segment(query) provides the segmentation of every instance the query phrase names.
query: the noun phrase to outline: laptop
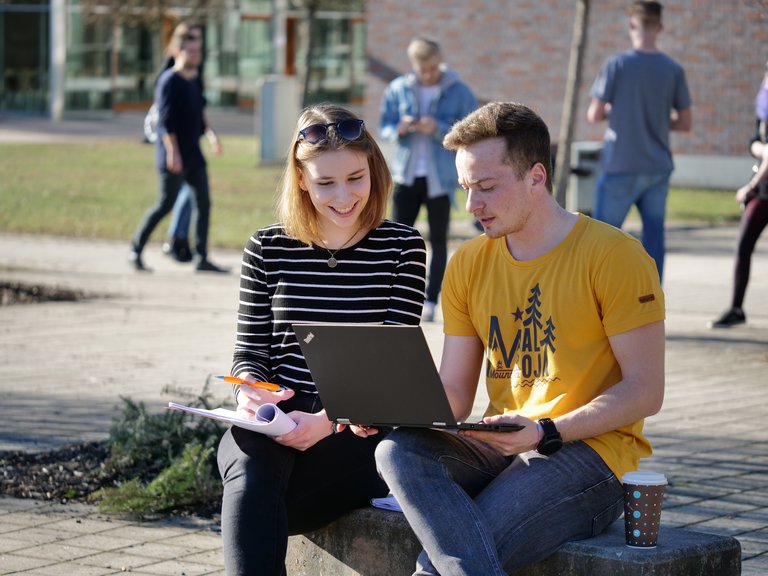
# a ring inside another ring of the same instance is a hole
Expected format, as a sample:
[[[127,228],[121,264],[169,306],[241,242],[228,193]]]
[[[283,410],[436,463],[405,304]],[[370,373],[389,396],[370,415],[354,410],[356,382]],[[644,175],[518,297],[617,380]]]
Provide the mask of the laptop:
[[[423,332],[420,326],[369,325],[357,324],[294,324],[293,328],[329,419],[342,424],[355,424],[379,427],[425,427],[451,430],[458,429],[501,431],[507,432],[519,430],[524,427],[517,424],[458,423],[455,419]]]

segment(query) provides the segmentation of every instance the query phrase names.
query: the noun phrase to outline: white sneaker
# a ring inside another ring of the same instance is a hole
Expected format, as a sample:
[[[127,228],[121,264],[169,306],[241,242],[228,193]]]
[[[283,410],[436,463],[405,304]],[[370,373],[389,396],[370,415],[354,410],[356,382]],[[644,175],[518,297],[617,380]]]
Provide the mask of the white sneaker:
[[[434,322],[436,306],[435,302],[428,301],[424,301],[423,309],[421,318],[423,322]]]

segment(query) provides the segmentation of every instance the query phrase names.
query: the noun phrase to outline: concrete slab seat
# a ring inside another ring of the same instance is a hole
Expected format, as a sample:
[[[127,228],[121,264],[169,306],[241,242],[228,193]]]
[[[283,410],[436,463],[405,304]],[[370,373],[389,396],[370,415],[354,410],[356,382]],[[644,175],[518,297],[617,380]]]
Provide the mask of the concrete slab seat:
[[[733,538],[662,526],[658,548],[646,550],[631,549],[625,546],[623,520],[618,520],[601,536],[567,544],[549,558],[511,574],[510,576],[735,576],[741,575],[741,550],[739,542]],[[286,566],[289,576],[411,576],[421,547],[401,513],[369,508],[353,511],[321,530],[289,538]]]

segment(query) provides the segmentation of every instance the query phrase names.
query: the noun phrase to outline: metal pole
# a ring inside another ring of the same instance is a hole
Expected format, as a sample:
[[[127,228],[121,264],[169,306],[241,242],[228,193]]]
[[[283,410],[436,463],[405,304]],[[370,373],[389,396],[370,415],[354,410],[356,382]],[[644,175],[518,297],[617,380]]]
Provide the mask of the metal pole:
[[[61,121],[63,117],[65,96],[66,45],[66,0],[51,0],[51,8],[50,17],[51,21],[49,37],[50,43],[49,88],[50,116],[53,121]]]

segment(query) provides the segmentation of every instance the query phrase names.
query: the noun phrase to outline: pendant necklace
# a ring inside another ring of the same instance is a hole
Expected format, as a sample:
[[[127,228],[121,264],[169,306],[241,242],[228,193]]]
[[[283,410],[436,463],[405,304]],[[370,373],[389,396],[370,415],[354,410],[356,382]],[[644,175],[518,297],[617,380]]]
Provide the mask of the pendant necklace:
[[[325,249],[329,252],[330,256],[327,261],[328,268],[334,268],[338,265],[338,261],[335,257],[335,254],[347,246],[360,231],[362,228],[358,228],[355,232],[342,246],[337,249],[332,251],[326,247]]]

